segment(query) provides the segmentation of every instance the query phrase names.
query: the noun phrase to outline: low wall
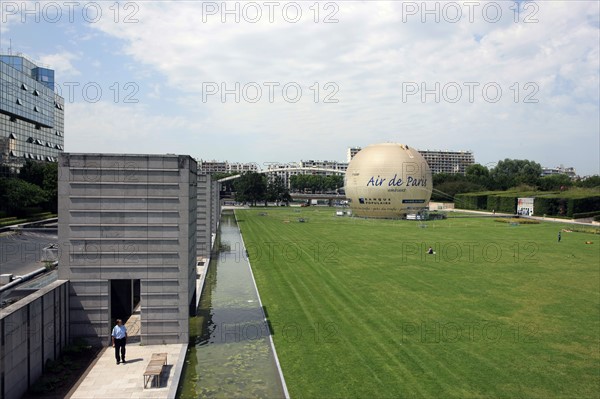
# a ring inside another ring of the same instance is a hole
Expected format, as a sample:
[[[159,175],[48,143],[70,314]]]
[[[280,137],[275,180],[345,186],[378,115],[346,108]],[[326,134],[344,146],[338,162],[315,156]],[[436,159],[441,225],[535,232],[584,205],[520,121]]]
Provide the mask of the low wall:
[[[454,210],[454,203],[434,202],[430,202],[429,205],[429,209],[430,211],[443,210]]]
[[[7,399],[20,398],[37,379],[42,375],[47,361],[57,359],[69,341],[68,286],[68,280],[58,280],[13,304],[0,310],[0,398]]]

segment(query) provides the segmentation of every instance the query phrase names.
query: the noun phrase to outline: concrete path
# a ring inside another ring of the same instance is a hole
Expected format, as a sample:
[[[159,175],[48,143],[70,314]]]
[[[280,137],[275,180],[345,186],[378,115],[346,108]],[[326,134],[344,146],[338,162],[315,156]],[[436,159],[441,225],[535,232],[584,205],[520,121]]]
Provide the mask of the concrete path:
[[[174,398],[179,381],[187,348],[186,344],[151,345],[127,344],[126,349],[126,363],[117,365],[113,347],[105,348],[98,356],[94,364],[89,368],[87,373],[77,387],[66,396],[73,399],[118,398]],[[159,353],[166,352],[168,357],[161,376],[161,386],[144,388],[144,379],[143,374],[150,360],[152,353]]]

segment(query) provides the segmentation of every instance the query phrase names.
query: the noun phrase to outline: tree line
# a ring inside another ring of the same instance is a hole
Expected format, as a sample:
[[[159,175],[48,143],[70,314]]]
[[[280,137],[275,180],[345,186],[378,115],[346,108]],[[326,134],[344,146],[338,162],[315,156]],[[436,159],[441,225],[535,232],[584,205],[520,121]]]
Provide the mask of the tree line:
[[[235,200],[241,202],[247,202],[254,205],[258,202],[287,202],[291,201],[290,191],[286,186],[282,177],[278,176],[267,177],[266,175],[255,172],[244,172],[238,179],[234,180],[230,187],[235,193]],[[332,175],[328,176],[320,175],[294,175],[290,177],[290,187],[292,191],[301,192],[317,193],[322,192],[335,192],[344,186],[344,177],[339,175]],[[219,175],[214,177],[219,178],[224,177]]]
[[[16,216],[23,216],[36,211],[42,210],[54,213],[57,213],[58,189],[58,167],[57,163],[45,163],[28,160],[21,169],[18,175],[10,177],[4,177],[0,178],[0,210],[9,215]]]
[[[600,187],[600,176],[596,175],[583,180],[572,180],[568,175],[558,174],[541,177],[542,169],[541,164],[528,160],[505,159],[500,161],[491,169],[479,164],[470,165],[466,170],[466,174],[451,174],[441,173],[433,175],[433,187],[432,200],[439,201],[452,201],[456,194],[483,191],[500,191],[518,187],[529,190],[554,191],[566,190],[572,187],[578,187],[589,188]]]

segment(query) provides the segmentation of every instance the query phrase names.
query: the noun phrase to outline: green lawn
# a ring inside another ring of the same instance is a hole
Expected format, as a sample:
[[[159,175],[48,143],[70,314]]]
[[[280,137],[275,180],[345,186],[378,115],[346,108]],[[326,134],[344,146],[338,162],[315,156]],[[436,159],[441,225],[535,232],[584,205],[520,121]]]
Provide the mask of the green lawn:
[[[558,231],[566,225],[551,223],[518,226],[495,222],[492,218],[456,217],[433,222],[371,220],[335,216],[334,208],[269,208],[236,212],[252,265],[261,297],[274,331],[274,340],[289,391],[293,398],[338,398],[475,397],[512,398],[597,397],[600,381],[600,235],[562,232],[562,242],[557,242]],[[430,245],[436,252],[435,256],[424,253]]]

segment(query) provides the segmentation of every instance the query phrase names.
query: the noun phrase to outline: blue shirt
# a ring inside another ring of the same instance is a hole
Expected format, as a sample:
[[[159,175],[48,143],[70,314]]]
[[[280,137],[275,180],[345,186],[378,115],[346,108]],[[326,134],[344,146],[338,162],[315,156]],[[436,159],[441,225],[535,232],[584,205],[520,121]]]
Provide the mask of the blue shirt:
[[[112,337],[114,337],[116,339],[121,339],[126,337],[126,333],[127,331],[125,326],[124,325],[118,326],[120,325],[115,325],[112,331]]]

